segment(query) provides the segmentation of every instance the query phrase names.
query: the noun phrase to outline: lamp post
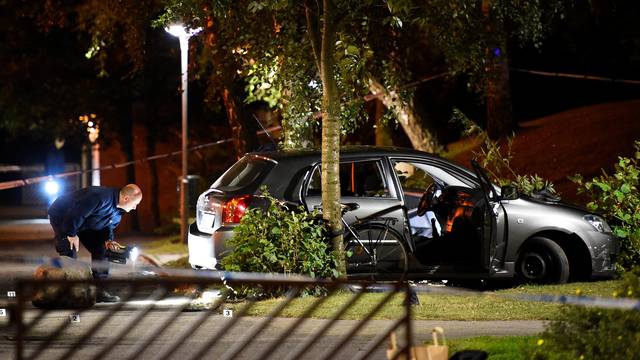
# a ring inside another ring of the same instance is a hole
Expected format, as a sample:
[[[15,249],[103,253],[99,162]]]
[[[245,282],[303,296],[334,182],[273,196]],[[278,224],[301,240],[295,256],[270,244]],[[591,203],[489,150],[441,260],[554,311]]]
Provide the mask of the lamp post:
[[[91,168],[93,169],[91,172],[91,186],[100,186],[101,181],[100,180],[100,146],[97,140],[99,136],[99,126],[96,113],[79,116],[79,120],[85,125],[91,147]],[[86,156],[83,154],[83,163],[87,164],[84,158]],[[85,148],[83,144],[83,152]]]
[[[181,83],[182,99],[181,105],[182,113],[182,131],[181,164],[182,168],[180,182],[180,216],[181,220],[180,225],[180,230],[183,241],[186,240],[188,215],[187,206],[187,186],[188,180],[187,176],[188,170],[188,159],[187,155],[188,135],[187,108],[188,84],[188,39],[199,32],[201,28],[187,30],[182,24],[175,24],[167,27],[165,30],[172,35],[178,38],[180,43],[181,57],[181,71],[182,79]]]

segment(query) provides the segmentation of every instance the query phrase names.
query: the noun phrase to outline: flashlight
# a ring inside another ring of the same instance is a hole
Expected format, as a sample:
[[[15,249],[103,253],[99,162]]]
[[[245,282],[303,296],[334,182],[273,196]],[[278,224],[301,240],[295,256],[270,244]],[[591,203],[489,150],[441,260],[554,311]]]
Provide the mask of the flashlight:
[[[60,190],[60,186],[59,182],[54,179],[48,179],[44,184],[44,190],[47,195],[51,197],[56,197]]]
[[[49,204],[51,204],[57,197],[61,191],[61,185],[58,181],[53,178],[50,177],[43,185],[43,189],[46,194],[47,195]]]
[[[114,251],[110,249],[107,249],[105,254],[107,259],[112,262],[122,264],[126,264],[128,260],[135,262],[139,254],[139,249],[134,246],[126,246],[121,249]]]

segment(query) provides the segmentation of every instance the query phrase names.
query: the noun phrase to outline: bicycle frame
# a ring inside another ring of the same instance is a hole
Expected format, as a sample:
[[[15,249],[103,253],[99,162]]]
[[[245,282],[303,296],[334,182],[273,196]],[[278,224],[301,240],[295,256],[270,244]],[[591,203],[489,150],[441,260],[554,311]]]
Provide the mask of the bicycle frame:
[[[403,205],[395,205],[390,207],[369,215],[360,219],[356,217],[356,221],[352,225],[357,226],[365,224],[376,224],[385,228],[385,237],[390,228],[393,229],[392,227],[398,220],[397,218],[381,216],[403,208]],[[350,224],[344,219],[344,215],[351,210],[342,211],[341,220],[345,228],[344,237],[350,233],[356,241],[366,252],[368,256],[375,257],[362,242],[358,234]],[[404,234],[406,231],[403,226],[403,232],[399,234],[402,240],[405,244],[409,244]],[[410,251],[413,251],[411,245],[409,246]]]

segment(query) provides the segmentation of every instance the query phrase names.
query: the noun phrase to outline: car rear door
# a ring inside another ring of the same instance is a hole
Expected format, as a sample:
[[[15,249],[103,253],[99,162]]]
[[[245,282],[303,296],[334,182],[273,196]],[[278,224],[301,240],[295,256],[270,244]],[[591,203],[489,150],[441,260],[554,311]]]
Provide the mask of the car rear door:
[[[389,175],[388,164],[383,157],[351,158],[342,156],[340,166],[341,203],[357,203],[360,207],[356,210],[347,213],[344,219],[349,223],[355,222],[356,218],[362,218],[401,204],[393,182]],[[308,210],[321,209],[321,168],[319,163],[312,166],[302,190],[304,202]],[[399,208],[391,212],[384,214],[385,217],[393,217],[398,219],[394,227],[400,234],[404,234],[404,226],[405,222],[403,210]]]

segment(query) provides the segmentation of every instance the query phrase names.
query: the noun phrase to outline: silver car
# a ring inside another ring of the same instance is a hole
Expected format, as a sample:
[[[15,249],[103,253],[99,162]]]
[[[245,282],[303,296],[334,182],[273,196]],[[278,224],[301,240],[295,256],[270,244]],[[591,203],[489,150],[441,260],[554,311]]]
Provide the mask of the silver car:
[[[475,163],[473,172],[444,159],[422,152],[408,149],[359,146],[342,149],[340,159],[341,203],[358,203],[358,208],[345,214],[348,223],[375,213],[398,219],[393,226],[408,254],[408,278],[413,279],[478,279],[519,277],[527,282],[546,283],[563,283],[569,280],[585,280],[598,277],[609,277],[614,274],[618,242],[603,217],[543,193],[530,196],[519,195],[513,187],[499,188],[489,181],[483,169]],[[198,198],[196,222],[191,224],[188,238],[190,263],[194,269],[219,269],[220,260],[231,250],[226,244],[248,207],[265,207],[265,201],[258,195],[263,184],[274,197],[290,203],[298,204],[309,210],[321,207],[320,170],[320,151],[279,151],[247,154],[223,174]]]

